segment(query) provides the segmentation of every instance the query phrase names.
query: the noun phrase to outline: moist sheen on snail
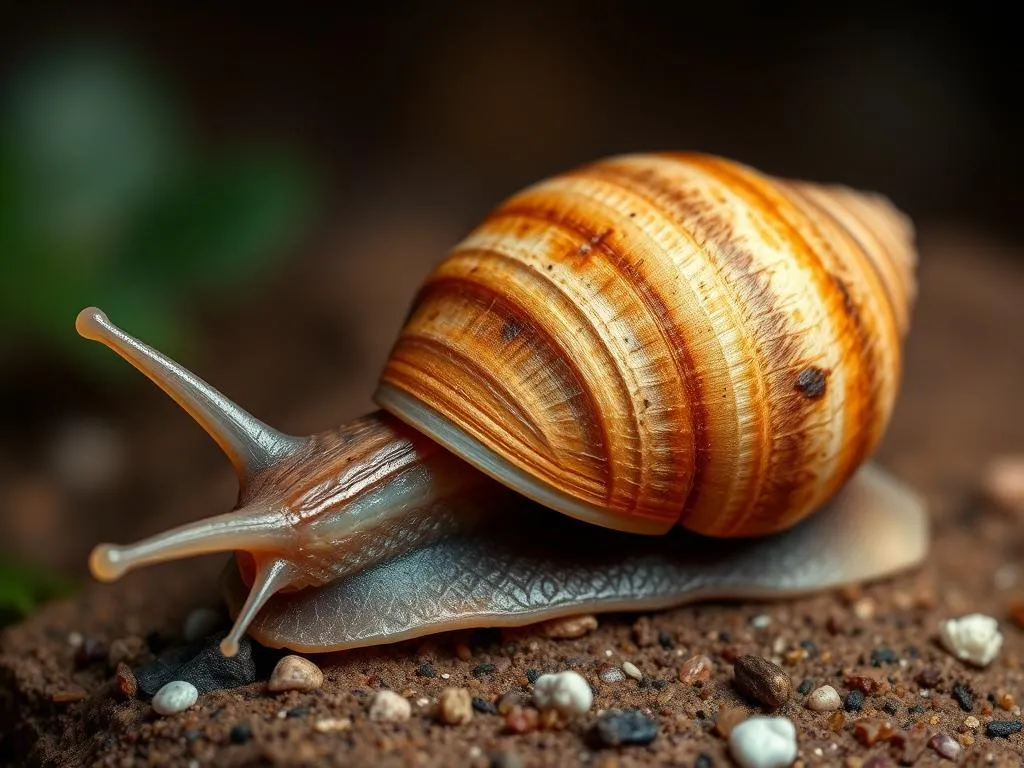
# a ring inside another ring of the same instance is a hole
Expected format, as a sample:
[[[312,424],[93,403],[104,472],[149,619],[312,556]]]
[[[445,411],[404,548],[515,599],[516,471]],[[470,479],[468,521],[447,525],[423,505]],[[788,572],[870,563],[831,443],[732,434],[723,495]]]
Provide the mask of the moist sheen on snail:
[[[506,199],[426,276],[387,360],[374,398],[381,410],[310,437],[289,436],[265,426],[193,374],[114,326],[98,309],[83,310],[76,323],[81,335],[104,342],[163,388],[205,428],[232,460],[240,480],[239,508],[124,547],[99,545],[89,560],[95,576],[108,581],[139,565],[204,553],[235,551],[238,567],[227,594],[238,618],[221,648],[232,654],[247,627],[266,643],[316,651],[388,641],[448,628],[524,623],[570,612],[665,606],[708,595],[789,594],[894,572],[920,561],[926,546],[924,509],[917,496],[877,468],[865,466],[885,433],[899,388],[902,348],[915,298],[913,229],[907,217],[880,195],[770,176],[711,155],[662,153],[613,156],[546,179]],[[526,524],[563,540],[555,551],[515,535]],[[394,619],[359,601],[359,590],[389,594]],[[457,600],[426,592],[432,578],[464,584]],[[624,587],[591,589],[615,572]],[[529,592],[537,579],[550,584],[537,600]],[[879,543],[898,536],[901,547]]]

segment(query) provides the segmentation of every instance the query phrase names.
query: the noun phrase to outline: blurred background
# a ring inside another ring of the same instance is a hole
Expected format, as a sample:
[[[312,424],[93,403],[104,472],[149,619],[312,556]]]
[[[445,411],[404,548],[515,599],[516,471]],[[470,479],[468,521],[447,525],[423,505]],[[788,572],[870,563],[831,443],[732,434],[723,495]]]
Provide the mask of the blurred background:
[[[175,357],[264,420],[286,431],[307,434],[368,411],[376,376],[419,282],[445,251],[502,198],[534,180],[606,154],[649,149],[690,149],[723,154],[772,173],[883,191],[912,216],[921,234],[923,261],[941,260],[948,285],[972,271],[976,253],[1019,275],[1021,226],[1020,70],[1016,29],[983,2],[925,11],[907,4],[624,3],[551,3],[523,0],[512,5],[332,5],[329,10],[160,11],[133,4],[22,4],[6,11],[0,39],[0,311],[7,331],[0,335],[0,610],[8,620],[83,581],[88,548],[100,540],[128,541],[233,506],[235,490],[231,469],[205,434],[148,382],[109,352],[76,336],[72,323],[79,308],[98,304],[117,323]],[[953,331],[971,323],[951,301],[942,319]],[[1022,295],[1001,297],[1015,323]],[[995,442],[1009,445],[1017,436],[994,424]],[[1011,343],[1000,354],[1024,352],[1010,322]]]

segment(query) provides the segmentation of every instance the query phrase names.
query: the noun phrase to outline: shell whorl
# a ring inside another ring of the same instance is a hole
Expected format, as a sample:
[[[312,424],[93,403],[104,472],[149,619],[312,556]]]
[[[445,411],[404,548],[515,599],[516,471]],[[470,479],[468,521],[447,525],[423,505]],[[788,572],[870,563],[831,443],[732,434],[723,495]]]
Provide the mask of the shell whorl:
[[[705,154],[637,154],[609,158],[542,181],[505,201],[444,258],[425,281],[383,372],[376,401],[484,471],[534,499],[576,517],[625,531],[660,533],[676,524],[716,537],[759,535],[789,527],[833,495],[878,445],[892,410],[900,377],[901,349],[915,295],[913,233],[909,221],[883,198],[849,189],[767,177],[743,165]]]

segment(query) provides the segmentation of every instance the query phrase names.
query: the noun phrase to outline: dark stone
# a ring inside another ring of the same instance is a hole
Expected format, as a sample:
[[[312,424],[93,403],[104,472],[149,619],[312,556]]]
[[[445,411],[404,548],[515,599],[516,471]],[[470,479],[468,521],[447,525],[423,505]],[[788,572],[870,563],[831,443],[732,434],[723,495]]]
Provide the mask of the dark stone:
[[[960,683],[955,683],[951,692],[953,697],[964,712],[973,712],[974,702],[972,694],[965,686]]]
[[[471,701],[472,707],[474,710],[482,714],[493,715],[497,714],[497,709],[494,703],[480,697],[473,697]]]
[[[537,683],[536,682],[543,673],[539,670],[533,669],[528,669],[526,672],[526,677],[531,684]]]
[[[800,643],[800,647],[804,649],[807,653],[810,658],[816,657],[818,653],[818,649],[816,645],[813,641],[809,640],[805,640]]]
[[[800,684],[797,690],[798,693],[802,695],[807,695],[813,689],[814,685],[814,681],[811,679],[804,679]]]
[[[896,701],[889,699],[884,702],[883,706],[883,710],[888,714],[893,715],[897,714],[899,707],[898,703]]]
[[[986,726],[986,735],[991,738],[1006,738],[1021,731],[1024,727],[1024,722],[1017,720],[1005,720],[1001,721],[991,721]]]
[[[714,763],[712,757],[706,753],[701,753],[694,763],[694,768],[713,768]]]
[[[307,716],[311,711],[309,707],[303,704],[299,704],[286,711],[286,718],[301,718]]]
[[[857,689],[853,689],[847,694],[844,700],[844,709],[848,712],[860,711],[865,703],[865,696],[863,692]]]
[[[430,678],[436,678],[436,671],[432,664],[426,663],[417,668],[415,675]]]
[[[898,654],[890,648],[883,647],[874,650],[871,655],[871,662],[874,667],[879,667],[883,664],[891,664],[899,662]]]
[[[472,675],[478,679],[484,676],[493,674],[496,670],[496,666],[492,663],[485,663],[477,666],[472,670]]]
[[[658,734],[658,727],[657,723],[637,710],[607,712],[599,718],[592,732],[598,747],[615,747],[623,745],[647,745],[654,741]]]
[[[247,723],[239,723],[232,727],[229,735],[230,741],[235,744],[246,744],[252,737],[252,727]]]
[[[677,646],[673,637],[667,632],[663,630],[658,633],[658,641],[662,648],[668,650],[672,650]]]
[[[660,691],[666,688],[670,683],[669,681],[665,680],[655,680],[650,683],[654,689]]]
[[[182,680],[193,684],[200,693],[233,688],[250,684],[268,676],[279,655],[257,646],[246,636],[240,640],[238,653],[233,657],[223,657],[218,644],[227,632],[214,634],[186,645],[169,649],[157,659],[134,670],[140,691],[151,697],[165,684],[174,680]]]

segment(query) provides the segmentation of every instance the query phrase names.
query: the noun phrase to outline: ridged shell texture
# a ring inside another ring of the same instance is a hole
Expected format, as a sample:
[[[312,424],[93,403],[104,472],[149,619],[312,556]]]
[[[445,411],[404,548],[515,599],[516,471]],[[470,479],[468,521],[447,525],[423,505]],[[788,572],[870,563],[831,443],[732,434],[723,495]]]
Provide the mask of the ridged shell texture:
[[[545,180],[509,198],[457,245],[426,279],[382,375],[382,388],[400,391],[506,464],[508,471],[490,472],[515,488],[523,477],[566,501],[548,505],[616,529],[658,532],[675,523],[714,536],[753,536],[787,528],[828,499],[875,449],[889,421],[900,379],[901,349],[915,293],[913,233],[909,220],[881,196],[848,189],[769,177],[741,164],[700,154],[636,154],[608,158]],[[397,414],[415,424],[420,418],[408,409]]]

